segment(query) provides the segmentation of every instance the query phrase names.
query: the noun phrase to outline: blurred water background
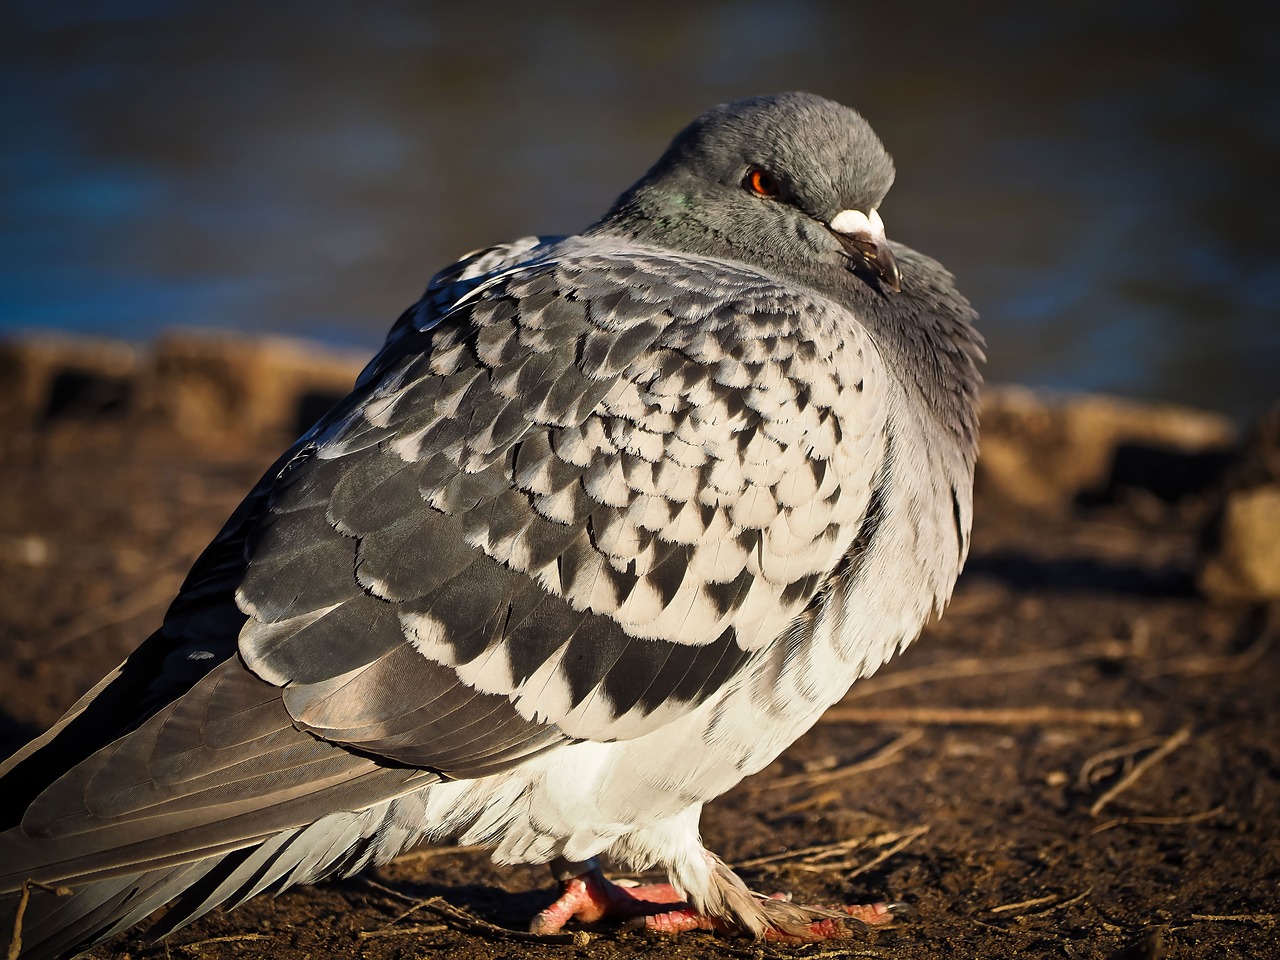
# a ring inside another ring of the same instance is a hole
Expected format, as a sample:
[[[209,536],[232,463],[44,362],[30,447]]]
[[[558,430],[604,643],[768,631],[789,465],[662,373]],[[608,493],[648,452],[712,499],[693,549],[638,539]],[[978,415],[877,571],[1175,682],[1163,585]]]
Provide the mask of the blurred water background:
[[[709,104],[753,94],[805,88],[855,106],[873,123],[897,160],[898,182],[882,209],[891,236],[942,259],[983,314],[992,380],[1182,401],[1249,418],[1280,394],[1280,3],[1120,0],[1105,3],[795,2],[597,4],[140,0],[117,2],[7,0],[0,14],[0,333],[49,328],[140,340],[180,325],[285,333],[370,350],[437,268],[471,248],[533,232],[571,232],[589,223],[655,159],[672,134]]]

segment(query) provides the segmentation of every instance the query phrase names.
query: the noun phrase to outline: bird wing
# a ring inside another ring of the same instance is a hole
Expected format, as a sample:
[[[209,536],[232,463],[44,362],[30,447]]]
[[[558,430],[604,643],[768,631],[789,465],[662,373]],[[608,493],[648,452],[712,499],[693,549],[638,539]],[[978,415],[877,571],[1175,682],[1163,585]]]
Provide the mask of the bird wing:
[[[21,833],[54,841],[66,869],[41,871],[40,879],[112,875],[146,858],[175,863],[239,846],[338,809],[357,809],[417,788],[433,777],[485,776],[570,739],[608,740],[641,736],[715,696],[800,615],[852,543],[869,497],[869,456],[885,418],[881,365],[860,327],[835,305],[737,265],[637,248],[572,251],[503,270],[475,285],[442,317],[429,310],[403,323],[352,394],[269,471],[194,568],[148,657],[150,715],[53,782],[26,808]]]
[[[863,386],[879,370],[859,327],[834,305],[732,264],[633,250],[572,255],[510,271],[477,288],[417,345],[406,335],[363,400],[324,426],[274,483],[266,514],[249,536],[248,567],[236,597],[249,619],[240,636],[240,654],[253,673],[280,687],[294,722],[328,740],[460,778],[479,775],[545,743],[549,728],[565,738],[608,740],[641,736],[715,695],[754,653],[783,634],[848,548],[865,507],[866,493],[839,489],[851,447],[883,424],[883,393]]]

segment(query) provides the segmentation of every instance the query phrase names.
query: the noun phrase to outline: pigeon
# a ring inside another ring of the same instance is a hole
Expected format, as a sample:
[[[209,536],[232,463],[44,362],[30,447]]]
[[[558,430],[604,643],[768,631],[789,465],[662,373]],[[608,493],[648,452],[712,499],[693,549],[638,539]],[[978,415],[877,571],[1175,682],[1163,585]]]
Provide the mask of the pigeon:
[[[754,893],[698,836],[701,807],[773,761],[855,683],[909,643],[946,605],[969,548],[982,345],[972,308],[940,263],[888,239],[879,209],[895,176],[891,157],[859,113],[813,94],[791,93],[718,105],[696,118],[599,221],[574,237],[530,237],[470,254],[434,277],[421,300],[402,315],[349,394],[278,459],[197,560],[158,630],[45,733],[0,766],[0,919],[11,915],[24,957],[60,957],[126,929],[174,901],[148,933],[161,937],[220,905],[384,863],[410,847],[444,837],[488,847],[497,863],[550,864],[560,893],[531,923],[536,934],[613,917],[668,932],[699,926],[759,938],[818,940],[891,918],[889,905],[808,906]],[[627,888],[605,878],[601,862],[666,870],[667,883]]]

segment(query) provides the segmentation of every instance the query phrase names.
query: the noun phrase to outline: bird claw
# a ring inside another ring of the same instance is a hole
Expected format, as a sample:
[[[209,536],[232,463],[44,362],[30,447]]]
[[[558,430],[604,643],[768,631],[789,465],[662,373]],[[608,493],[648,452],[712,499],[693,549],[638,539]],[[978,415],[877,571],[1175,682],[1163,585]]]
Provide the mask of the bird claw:
[[[864,933],[869,927],[883,925],[892,921],[894,914],[890,904],[857,904],[815,908],[815,912],[844,914],[844,916],[817,916],[804,927],[798,928],[792,923],[785,930],[780,926],[767,926],[763,932],[763,939],[772,942],[798,944],[851,939]],[[706,916],[687,905],[669,911],[634,918],[623,925],[623,930],[638,930],[672,936],[692,930],[704,930],[725,933],[734,933],[736,929],[724,921]]]
[[[557,899],[530,922],[530,932],[539,935],[558,934],[571,919],[590,924],[609,919],[622,921],[621,928],[671,936],[694,930],[734,933],[737,929],[726,921],[703,914],[684,901],[670,884],[664,883],[625,886],[609,881],[597,867],[563,881]],[[779,893],[759,901],[767,915],[769,903],[788,904],[792,911],[812,911],[809,922],[799,927],[794,923],[767,925],[763,932],[764,939],[784,943],[808,943],[851,938],[871,927],[889,923],[906,905],[899,903],[859,904],[809,908],[790,904],[790,895]]]
[[[609,881],[597,867],[562,882],[558,899],[534,917],[530,925],[530,932],[541,935],[558,933],[571,918],[586,923],[593,923],[606,919],[633,921],[664,911],[666,907],[688,907],[671,885],[666,883],[623,886]]]
[[[891,923],[895,915],[894,907],[899,904],[873,903],[869,904],[834,904],[817,906],[793,905],[786,918],[770,924],[763,932],[764,939],[774,942],[797,944],[849,939],[865,935],[869,928]],[[809,916],[797,923],[793,915],[796,911]],[[761,904],[767,916],[769,912],[766,900]]]

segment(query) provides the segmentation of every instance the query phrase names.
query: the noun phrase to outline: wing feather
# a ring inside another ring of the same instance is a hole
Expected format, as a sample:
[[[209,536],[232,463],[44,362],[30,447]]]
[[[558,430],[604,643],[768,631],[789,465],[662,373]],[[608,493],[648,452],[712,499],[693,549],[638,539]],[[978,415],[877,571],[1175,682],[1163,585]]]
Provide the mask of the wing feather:
[[[852,542],[866,505],[857,485],[871,475],[885,418],[880,390],[847,391],[842,385],[883,375],[863,331],[835,306],[738,266],[653,255],[639,248],[549,257],[477,285],[443,320],[403,325],[368,395],[293,468],[302,475],[272,491],[264,532],[253,540],[239,604],[250,615],[239,644],[249,667],[279,685],[313,684],[348,673],[343,695],[327,694],[323,712],[302,694],[286,694],[307,730],[403,762],[432,766],[432,743],[444,750],[456,718],[447,711],[430,723],[435,683],[505,698],[523,719],[537,718],[557,735],[605,740],[636,735],[709,698],[759,649],[785,633]],[[404,691],[416,708],[381,706],[371,719],[356,692],[406,660],[393,650],[402,643],[438,669],[423,674],[424,686]],[[450,775],[468,776],[467,758],[449,747]],[[317,493],[330,490],[320,525]],[[313,467],[337,481],[304,476]],[[483,736],[469,743],[487,758]],[[304,543],[315,561],[293,551]],[[352,619],[377,626],[352,630]]]

